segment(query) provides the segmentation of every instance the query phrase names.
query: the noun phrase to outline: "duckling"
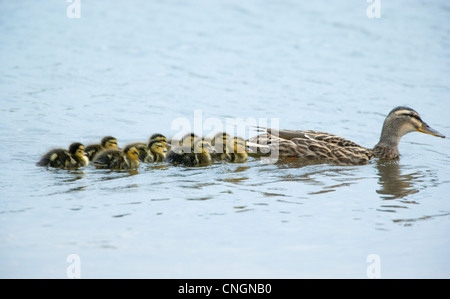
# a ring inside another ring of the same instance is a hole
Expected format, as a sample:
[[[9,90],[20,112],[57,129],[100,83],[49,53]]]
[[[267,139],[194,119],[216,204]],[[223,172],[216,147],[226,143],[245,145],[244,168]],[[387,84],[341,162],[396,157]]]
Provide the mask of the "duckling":
[[[93,161],[96,155],[102,151],[105,150],[117,150],[118,148],[118,143],[116,138],[111,136],[107,136],[103,138],[102,139],[100,143],[101,144],[92,144],[87,146],[85,150],[90,161]]]
[[[163,142],[164,148],[168,149],[168,143],[167,145],[168,140],[167,140],[166,136],[163,136],[165,135],[158,133],[156,133],[152,135],[149,139],[149,144],[150,142],[150,141],[154,140],[158,140],[162,142]]]
[[[139,151],[139,160],[145,163],[158,162],[162,162],[165,157],[165,151],[167,151],[167,139],[164,135],[160,134],[154,134],[149,138],[149,142],[147,144],[143,142],[136,142],[128,145],[135,146]]]
[[[180,140],[174,139],[171,140],[171,144],[176,147],[181,146],[185,146],[189,148],[190,148],[199,137],[199,136],[194,133],[186,133]]]
[[[167,154],[164,161],[178,164],[182,164],[189,165],[194,163],[194,155],[190,153],[193,151],[193,148],[187,146],[179,145],[171,148]],[[174,142],[175,144],[178,142]]]
[[[152,154],[153,158],[153,162],[162,162],[165,160],[166,154],[165,154],[167,142],[165,142],[159,139],[154,139],[149,142],[148,147],[149,150]]]
[[[198,139],[194,144],[194,152],[196,156],[196,161],[197,161],[196,165],[203,166],[209,165],[212,163],[211,154],[210,156],[211,150],[211,144],[207,141],[202,139]]]
[[[81,167],[89,165],[89,159],[86,157],[84,145],[80,143],[76,142],[71,144],[68,150],[62,149],[54,149],[46,153],[37,164],[39,166],[46,166],[58,168],[72,169]]]
[[[126,146],[134,146],[139,152],[139,161],[146,163],[154,162],[153,161],[153,157],[151,152],[148,147],[148,146],[149,145],[144,142],[136,142],[134,143],[129,144]]]
[[[230,162],[241,163],[246,162],[247,160],[248,155],[246,151],[246,143],[244,139],[240,137],[234,137],[233,140],[233,152],[229,154],[230,156]]]
[[[323,132],[308,130],[277,130],[268,128],[264,128],[266,133],[251,138],[247,144],[252,147],[259,148],[267,148],[278,153],[279,156],[285,156],[302,158],[334,162],[342,164],[362,164],[373,158],[391,160],[399,158],[399,150],[398,148],[401,137],[408,133],[416,131],[432,135],[438,137],[445,138],[445,136],[427,125],[421,118],[417,112],[409,107],[400,106],[395,108],[389,113],[384,121],[379,141],[373,148],[369,148],[363,147],[347,139],[331,134]]]
[[[197,139],[193,146],[189,147],[185,145],[176,147],[172,149],[167,155],[165,161],[174,163],[181,164],[188,166],[203,166],[210,165],[212,161],[210,154],[211,146],[209,142],[201,139]]]
[[[122,149],[124,150],[105,150],[98,154],[95,158],[93,162],[96,167],[100,168],[104,168],[120,170],[125,169],[134,169],[138,168],[140,164],[139,159],[139,151],[134,145],[128,145]]]
[[[228,133],[222,132],[218,132],[220,133],[215,134],[211,141],[211,145],[214,147],[215,151],[214,153],[211,153],[211,158],[214,160],[221,161],[219,160],[231,161],[232,159],[231,155],[229,154],[233,152],[232,146],[230,141],[231,137]]]

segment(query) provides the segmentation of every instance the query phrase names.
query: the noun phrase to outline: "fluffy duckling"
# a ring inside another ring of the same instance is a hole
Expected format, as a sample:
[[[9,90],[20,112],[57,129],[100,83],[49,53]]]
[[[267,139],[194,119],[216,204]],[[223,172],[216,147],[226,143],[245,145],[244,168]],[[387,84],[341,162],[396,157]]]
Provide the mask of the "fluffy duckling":
[[[137,142],[126,145],[129,147],[129,146],[136,147],[136,148],[139,152],[139,161],[146,163],[154,162],[153,161],[153,157],[151,152],[148,147],[148,146],[149,145],[144,142]]]
[[[153,158],[153,162],[162,162],[164,161],[166,156],[165,151],[166,151],[167,141],[165,142],[159,139],[154,139],[149,141],[148,148],[151,153]]]
[[[197,161],[196,165],[202,166],[203,165],[209,165],[213,162],[212,161],[210,153],[212,148],[211,145],[208,141],[199,139],[194,144],[194,152],[196,156],[196,161]]]
[[[100,168],[104,168],[120,170],[125,169],[134,169],[138,168],[140,164],[139,159],[139,151],[134,145],[128,145],[122,149],[124,150],[105,150],[98,154],[95,158],[93,162],[96,167]]]
[[[223,132],[220,132],[215,135],[211,141],[211,145],[215,148],[215,152],[211,154],[212,159],[214,160],[221,161],[219,160],[231,161],[232,157],[229,154],[233,152],[232,147],[230,140],[231,140],[231,136],[227,133]]]
[[[163,136],[165,135],[158,133],[156,133],[152,135],[149,139],[149,144],[152,140],[156,140],[161,141],[166,149],[168,148],[168,143],[167,145],[168,140],[167,140],[166,136]]]
[[[185,145],[173,148],[167,155],[165,161],[181,164],[188,166],[203,166],[210,165],[212,162],[210,154],[211,146],[209,142],[198,138],[190,148]]]
[[[230,155],[230,162],[241,163],[246,162],[247,160],[248,155],[246,151],[246,143],[244,139],[240,137],[234,137],[233,140],[233,151]]]
[[[46,166],[59,168],[72,169],[81,167],[89,165],[89,159],[86,157],[84,145],[80,143],[72,143],[68,150],[62,149],[54,149],[46,153],[37,164],[39,166]]]
[[[118,143],[116,138],[111,136],[107,136],[103,138],[102,139],[100,143],[101,144],[92,144],[87,146],[85,150],[88,158],[91,161],[93,161],[96,155],[102,151],[105,150],[117,150],[118,148]]]
[[[167,139],[164,135],[160,134],[154,134],[149,138],[149,142],[147,144],[143,142],[136,142],[128,145],[135,146],[139,151],[139,161],[146,163],[156,162],[160,162],[164,161],[165,155],[165,151],[167,151]]]
[[[183,146],[189,148],[193,147],[194,141],[200,137],[194,133],[187,133],[189,134],[185,134],[180,140],[174,139],[171,140],[171,142],[172,146],[177,147]]]

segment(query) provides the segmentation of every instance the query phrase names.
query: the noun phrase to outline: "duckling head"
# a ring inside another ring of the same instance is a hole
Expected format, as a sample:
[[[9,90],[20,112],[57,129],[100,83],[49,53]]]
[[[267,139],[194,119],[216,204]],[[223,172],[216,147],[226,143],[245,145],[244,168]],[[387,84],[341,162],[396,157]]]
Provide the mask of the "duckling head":
[[[196,141],[199,137],[194,133],[189,133],[185,135],[184,135],[181,140],[180,145],[182,145],[188,147],[194,148],[194,145]]]
[[[166,147],[164,142],[156,139],[149,141],[148,147],[152,153],[153,153],[165,156]]]
[[[89,160],[86,154],[84,145],[80,143],[72,143],[69,147],[69,152],[80,161],[83,165],[87,165],[89,164]]]
[[[226,153],[230,152],[230,143],[231,137],[228,133],[224,132],[220,132],[215,135],[211,141],[211,144],[215,149],[217,153]]]
[[[101,140],[101,144],[104,148],[109,150],[118,149],[118,143],[116,138],[111,136],[106,136]]]
[[[149,144],[152,140],[156,140],[159,141],[163,143],[164,148],[167,148],[167,140],[166,136],[163,135],[159,133],[156,133],[152,135],[149,140]]]
[[[209,155],[212,149],[210,142],[209,142],[205,140],[199,139],[195,141],[194,148],[194,153],[208,154]]]
[[[126,156],[127,157],[133,161],[134,161],[138,162],[139,158],[139,154],[140,154],[138,149],[134,146],[128,146],[123,149],[123,152]]]
[[[244,139],[240,137],[234,137],[233,140],[233,147],[234,153],[246,153],[246,143]]]

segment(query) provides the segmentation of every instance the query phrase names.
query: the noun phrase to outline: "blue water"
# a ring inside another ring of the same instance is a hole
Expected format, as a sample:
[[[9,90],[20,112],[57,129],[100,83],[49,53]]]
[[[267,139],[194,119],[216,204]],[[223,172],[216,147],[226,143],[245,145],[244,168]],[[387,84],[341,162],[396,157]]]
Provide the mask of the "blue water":
[[[74,171],[45,169],[34,165],[45,152],[55,147],[67,147],[72,142],[95,143],[108,134],[117,137],[120,145],[144,140],[157,131],[170,137],[180,134],[179,122],[188,123],[196,133],[209,134],[208,120],[214,120],[226,127],[227,121],[250,120],[279,124],[284,129],[314,129],[339,134],[369,148],[377,143],[385,115],[398,104],[413,107],[430,126],[449,137],[450,47],[450,4],[445,1],[381,1],[380,18],[369,18],[366,11],[370,3],[363,0],[343,1],[205,1],[80,1],[80,18],[68,18],[66,1],[0,1],[0,220],[0,278],[65,278],[72,263],[66,259],[72,254],[78,256],[80,278],[367,278],[371,255],[378,256],[377,273],[380,278],[450,278],[450,140],[417,133],[406,135],[400,143],[401,161],[382,164],[375,160],[363,166],[340,166],[328,164],[303,164],[292,159],[269,164],[253,157],[243,164],[218,163],[202,168],[177,167],[165,163],[142,165],[137,172],[117,172],[89,167]],[[248,137],[256,133],[249,129],[237,132]]]

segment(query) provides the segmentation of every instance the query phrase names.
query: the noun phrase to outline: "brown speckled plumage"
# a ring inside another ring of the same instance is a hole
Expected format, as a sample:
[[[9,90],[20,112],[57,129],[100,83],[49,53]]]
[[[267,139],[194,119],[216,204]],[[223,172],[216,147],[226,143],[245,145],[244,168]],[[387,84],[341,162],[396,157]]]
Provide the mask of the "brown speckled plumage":
[[[384,123],[379,143],[372,149],[361,146],[347,139],[331,134],[319,131],[305,130],[276,130],[268,128],[262,128],[267,132],[251,138],[248,141],[250,146],[257,144],[262,147],[254,147],[252,151],[263,152],[269,150],[271,154],[278,153],[279,156],[295,157],[310,160],[314,160],[335,162],[341,164],[362,164],[373,158],[390,159],[388,160],[399,158],[398,144],[402,136],[410,132],[417,131],[433,135],[439,137],[446,138],[442,134],[432,129],[424,122],[421,119],[417,112],[410,108],[406,107],[397,107],[390,112]]]

